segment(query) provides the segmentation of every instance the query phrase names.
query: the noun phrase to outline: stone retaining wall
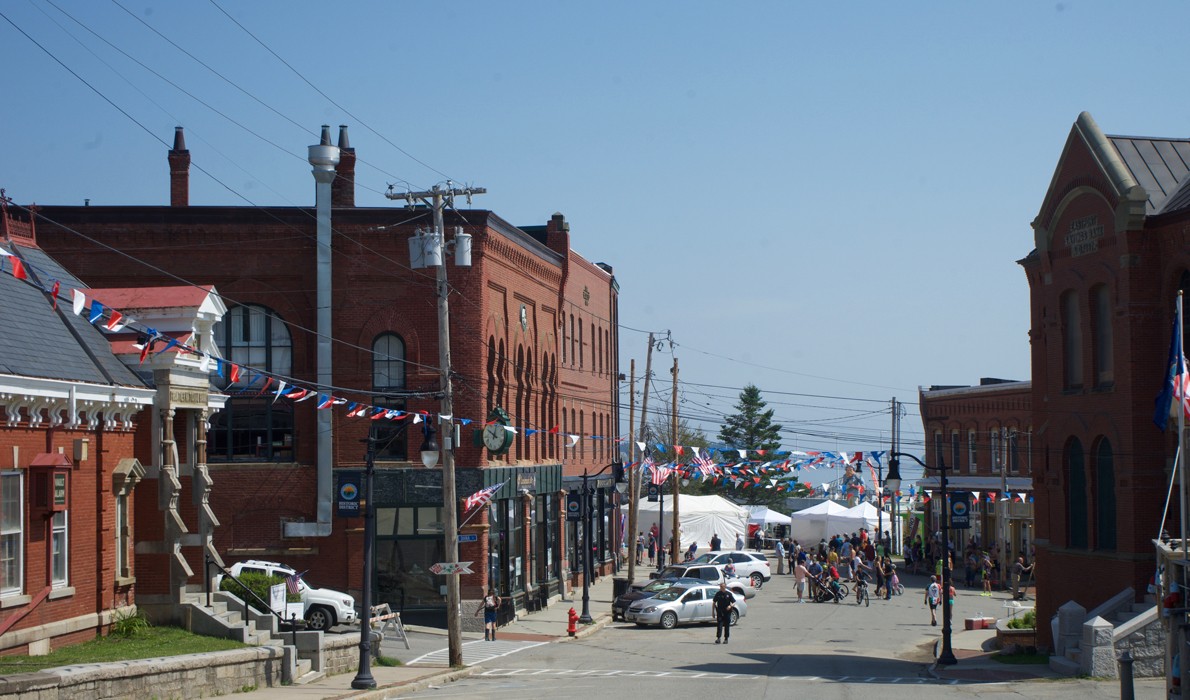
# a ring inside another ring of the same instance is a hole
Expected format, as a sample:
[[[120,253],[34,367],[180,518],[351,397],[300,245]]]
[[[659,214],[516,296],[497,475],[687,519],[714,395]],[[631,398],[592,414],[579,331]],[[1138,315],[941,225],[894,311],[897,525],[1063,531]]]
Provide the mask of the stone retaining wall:
[[[245,690],[281,685],[285,660],[283,650],[278,647],[253,647],[222,652],[138,660],[115,663],[61,667],[36,673],[14,675],[0,678],[0,700],[64,700],[79,698],[101,700],[129,698],[195,698],[228,695]]]
[[[354,673],[358,670],[360,658],[359,653],[359,634],[353,633],[339,635],[323,635],[323,656],[324,670],[327,676],[348,672]],[[374,654],[379,648],[378,643],[373,645]]]

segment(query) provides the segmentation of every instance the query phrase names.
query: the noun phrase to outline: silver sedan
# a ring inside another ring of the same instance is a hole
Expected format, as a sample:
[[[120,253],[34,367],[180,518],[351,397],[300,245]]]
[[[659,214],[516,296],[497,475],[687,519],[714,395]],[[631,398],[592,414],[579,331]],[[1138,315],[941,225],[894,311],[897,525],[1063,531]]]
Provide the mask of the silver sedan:
[[[714,622],[713,599],[718,590],[718,586],[706,585],[697,585],[689,586],[675,585],[658,593],[652,597],[634,602],[625,613],[624,620],[641,625],[658,625],[666,630],[682,624],[707,623]],[[740,617],[745,616],[747,612],[747,605],[743,597],[734,592],[735,606],[731,612],[731,624],[735,625]]]

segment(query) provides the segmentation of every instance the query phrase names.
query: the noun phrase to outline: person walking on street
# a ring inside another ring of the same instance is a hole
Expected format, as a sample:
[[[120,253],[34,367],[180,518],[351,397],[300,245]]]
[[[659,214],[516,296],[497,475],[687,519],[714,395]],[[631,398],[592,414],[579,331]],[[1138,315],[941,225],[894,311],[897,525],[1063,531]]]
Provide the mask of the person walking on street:
[[[798,603],[805,603],[804,594],[807,581],[810,574],[803,560],[797,562],[793,570],[795,577],[795,585],[798,597]]]
[[[716,644],[722,643],[727,644],[730,636],[731,618],[731,612],[735,607],[735,599],[734,594],[727,590],[726,582],[720,582],[718,591],[712,599],[712,606],[716,624]]]
[[[710,551],[715,552],[721,551],[722,542],[717,533],[712,536],[710,543]]]
[[[924,602],[929,606],[931,618],[931,625],[936,627],[937,623],[936,612],[940,598],[941,591],[935,575],[931,575],[930,579],[930,583],[926,591]]]
[[[1025,596],[1021,589],[1021,584],[1025,574],[1030,573],[1033,569],[1033,565],[1026,566],[1024,556],[1020,555],[1013,567],[1013,594],[1014,600],[1022,600]]]
[[[497,619],[498,610],[502,602],[500,596],[496,593],[496,589],[493,587],[489,589],[489,594],[482,599],[481,603],[475,611],[476,617],[482,609],[484,616],[485,641],[495,641],[496,637]]]
[[[644,553],[645,543],[643,532],[638,532],[638,537],[636,543],[636,547],[635,562],[637,566],[641,565]]]
[[[786,558],[784,545],[779,538],[775,543],[775,557],[776,555],[778,565],[777,574],[781,575],[785,573],[784,568]]]
[[[893,590],[893,583],[895,572],[895,566],[889,556],[884,556],[881,568],[882,577],[884,582],[884,600],[890,600]]]
[[[743,535],[737,532],[737,536],[735,542],[735,549],[738,551],[743,550],[744,546],[744,542]]]
[[[988,552],[984,551],[982,555],[981,566],[981,571],[983,591],[981,592],[981,596],[988,597],[992,597],[992,563]]]

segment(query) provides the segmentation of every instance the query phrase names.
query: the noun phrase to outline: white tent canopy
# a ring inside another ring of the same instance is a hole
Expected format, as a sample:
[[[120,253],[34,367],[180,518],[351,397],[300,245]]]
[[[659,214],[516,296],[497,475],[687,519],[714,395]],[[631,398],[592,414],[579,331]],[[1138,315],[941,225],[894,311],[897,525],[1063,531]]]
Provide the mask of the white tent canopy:
[[[791,521],[790,517],[769,508],[763,505],[745,507],[750,511],[748,523],[763,526],[781,524],[788,525]]]
[[[827,535],[827,523],[833,517],[841,517],[848,511],[846,507],[834,501],[828,500],[811,507],[791,514],[790,537],[797,541],[805,547],[816,544]]]
[[[747,536],[748,510],[736,505],[724,498],[715,495],[699,496],[679,494],[679,519],[683,550],[693,541],[702,549],[707,549],[712,536],[717,534],[725,547],[733,547],[737,535]],[[660,517],[659,504],[642,499],[638,505],[638,531],[647,533]],[[667,494],[664,498],[664,525],[662,529],[665,542],[670,538],[672,526],[672,496]]]
[[[845,510],[843,513],[831,516],[827,521],[826,528],[828,534],[847,534],[856,533],[865,528],[874,534],[879,524],[877,508],[870,503],[864,502]]]

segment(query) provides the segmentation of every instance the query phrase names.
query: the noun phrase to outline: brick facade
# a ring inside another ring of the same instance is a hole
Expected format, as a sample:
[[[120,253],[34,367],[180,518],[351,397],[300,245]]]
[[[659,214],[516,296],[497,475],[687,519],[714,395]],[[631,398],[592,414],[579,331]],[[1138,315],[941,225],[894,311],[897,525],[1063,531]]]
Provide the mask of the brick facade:
[[[454,417],[477,421],[462,429],[455,455],[459,473],[474,469],[560,465],[565,476],[599,471],[617,458],[618,375],[617,286],[609,267],[590,263],[570,248],[569,224],[557,213],[543,226],[517,228],[485,210],[447,210],[444,220],[449,240],[457,226],[472,236],[472,267],[447,263],[450,298]],[[301,208],[190,207],[175,192],[171,207],[43,207],[42,244],[90,286],[176,285],[173,275],[216,287],[229,304],[258,304],[276,313],[287,325],[292,344],[291,376],[310,386],[317,375],[314,209]],[[396,333],[405,344],[405,409],[434,415],[439,411],[438,327],[433,270],[410,270],[408,238],[431,223],[430,210],[353,207],[354,151],[344,151],[332,192],[333,337],[335,397],[372,404],[373,341],[383,333]],[[293,405],[293,448],[277,461],[223,461],[213,452],[209,460],[215,485],[211,503],[221,523],[214,544],[231,561],[249,557],[281,560],[309,573],[320,585],[358,591],[362,581],[359,555],[363,519],[333,519],[329,537],[285,537],[284,523],[317,519],[315,402]],[[361,468],[370,424],[334,409],[333,467]],[[471,434],[495,406],[505,408],[518,432],[508,454],[496,456],[473,444]],[[419,427],[406,431],[409,459],[378,459],[377,479],[382,491],[405,479],[401,474],[418,468]],[[464,543],[461,558],[475,557],[480,573],[462,578],[465,599],[486,584],[486,551]],[[74,230],[136,257],[132,260],[76,236]],[[566,432],[583,435],[576,446],[567,448]],[[496,495],[501,501],[516,494],[508,486]]]
[[[1176,442],[1176,429],[1162,433],[1152,422],[1154,399],[1162,388],[1176,293],[1187,286],[1186,270],[1190,263],[1190,230],[1185,209],[1156,214],[1152,208],[1164,198],[1150,182],[1142,188],[1130,174],[1111,142],[1085,113],[1073,127],[1037,219],[1033,222],[1036,249],[1021,262],[1030,286],[1032,382],[1034,421],[1038,602],[1038,621],[1048,621],[1060,605],[1071,599],[1090,609],[1129,586],[1143,595],[1154,570],[1153,539],[1158,537]],[[1176,497],[1165,529],[1177,533]],[[1050,643],[1049,624],[1038,625],[1042,644]],[[1128,165],[1135,169],[1140,161],[1130,153]]]

